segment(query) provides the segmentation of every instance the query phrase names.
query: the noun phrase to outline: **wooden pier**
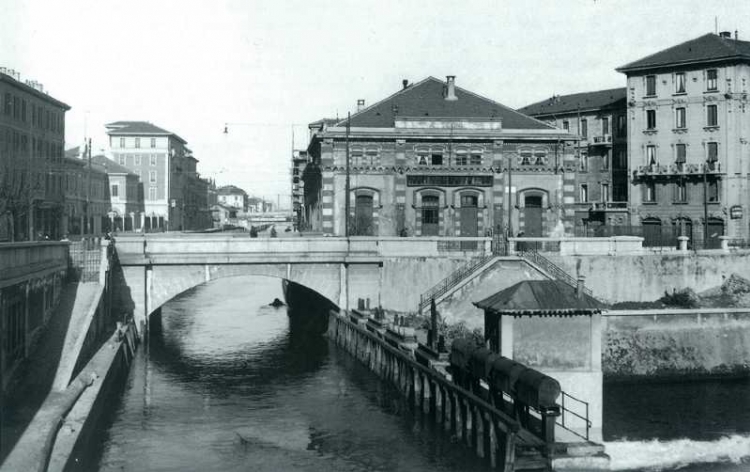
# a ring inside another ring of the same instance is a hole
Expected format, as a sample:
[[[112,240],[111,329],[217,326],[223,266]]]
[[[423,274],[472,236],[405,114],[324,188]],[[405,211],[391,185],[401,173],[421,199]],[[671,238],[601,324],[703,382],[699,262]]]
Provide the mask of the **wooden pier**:
[[[345,312],[330,311],[328,334],[330,338],[383,379],[393,384],[415,410],[433,421],[448,433],[473,450],[477,456],[487,461],[490,466],[506,472],[522,470],[550,470],[550,460],[546,455],[547,445],[544,441],[522,428],[518,421],[499,410],[483,399],[458,386],[436,371],[417,362],[409,351],[400,349],[386,342],[380,330],[369,330],[363,322]]]

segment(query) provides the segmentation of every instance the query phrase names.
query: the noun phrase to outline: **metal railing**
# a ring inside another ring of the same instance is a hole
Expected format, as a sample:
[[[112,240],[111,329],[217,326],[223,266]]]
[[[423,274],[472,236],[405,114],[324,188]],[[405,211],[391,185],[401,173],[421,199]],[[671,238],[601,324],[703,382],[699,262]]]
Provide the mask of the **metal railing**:
[[[71,277],[81,282],[95,282],[99,280],[99,275],[102,255],[102,251],[98,241],[90,240],[80,240],[82,241],[71,242],[69,250],[70,258],[69,264]]]
[[[575,288],[577,287],[577,283],[576,279],[551,261],[533,250],[518,251],[518,255],[528,260],[541,268],[550,275],[557,280],[559,280]],[[592,296],[592,291],[584,286],[583,291],[586,295]]]
[[[490,254],[481,258],[472,261],[456,270],[430,289],[420,295],[420,300],[419,309],[420,311],[429,306],[432,299],[436,299],[476,272],[480,268],[496,256],[494,254]]]
[[[557,424],[568,431],[585,440],[589,441],[589,434],[592,423],[589,419],[589,403],[579,399],[562,391],[561,394],[561,414],[559,418],[560,420]],[[585,426],[585,434],[580,433],[571,427],[569,418],[566,425],[566,414],[571,415],[583,421]],[[571,400],[575,406],[576,404],[583,408],[584,412],[580,414],[570,409]],[[567,404],[566,403],[566,398],[568,399]]]

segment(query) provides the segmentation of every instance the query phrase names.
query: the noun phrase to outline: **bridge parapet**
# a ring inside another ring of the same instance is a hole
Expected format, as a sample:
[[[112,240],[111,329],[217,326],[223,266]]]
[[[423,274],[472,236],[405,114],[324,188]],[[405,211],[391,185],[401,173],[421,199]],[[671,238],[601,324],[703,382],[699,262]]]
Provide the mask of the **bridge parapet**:
[[[281,262],[293,257],[301,257],[308,261],[322,258],[343,260],[348,257],[384,258],[389,257],[458,257],[463,256],[474,257],[489,254],[491,250],[491,238],[400,237],[383,238],[369,237],[340,238],[336,237],[314,238],[255,238],[220,235],[202,236],[172,236],[128,235],[118,237],[116,243],[118,254],[122,257],[153,259],[151,262],[170,263],[164,256],[170,256],[171,264],[181,259],[186,262],[196,258],[214,259],[218,256],[227,257],[236,257],[245,262],[251,262],[255,259],[259,262],[267,262],[271,259]]]
[[[68,264],[68,242],[45,242],[0,243],[0,287],[14,284],[28,276],[43,271],[66,269]]]

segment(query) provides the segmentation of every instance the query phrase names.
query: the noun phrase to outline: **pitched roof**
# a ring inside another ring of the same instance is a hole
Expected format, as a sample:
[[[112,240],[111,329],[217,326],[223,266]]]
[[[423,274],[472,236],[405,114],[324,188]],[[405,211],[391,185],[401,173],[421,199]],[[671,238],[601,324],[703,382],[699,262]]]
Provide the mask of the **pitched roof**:
[[[72,148],[65,150],[64,155],[65,157],[72,158],[77,158],[81,153],[80,145]]]
[[[172,136],[186,144],[186,141],[176,134],[145,121],[117,121],[104,125],[108,129],[107,134],[115,136],[120,135],[151,135]]]
[[[103,169],[109,174],[128,174],[137,175],[127,167],[123,166],[116,162],[110,159],[103,155],[96,155],[92,157],[92,163],[98,165]]]
[[[624,109],[626,106],[626,87],[596,91],[554,96],[548,99],[520,108],[518,111],[531,116],[558,114],[611,107],[616,107],[620,106]]]
[[[501,120],[503,129],[550,129],[550,126],[516,111],[506,106],[456,86],[455,91],[458,100],[445,100],[444,95],[446,83],[433,77],[428,77],[420,82],[409,86],[351,116],[351,127],[362,127],[389,128],[395,127],[395,117],[422,117],[427,116],[435,118],[480,118]],[[343,119],[336,126],[345,126],[347,120]]]
[[[221,195],[225,195],[238,194],[247,195],[246,191],[240,188],[233,185],[228,185],[217,188],[217,193]]]
[[[600,312],[604,305],[596,299],[583,293],[580,299],[576,293],[576,289],[564,282],[556,280],[530,280],[520,282],[478,302],[474,302],[474,305],[481,309],[500,314],[524,315],[587,315]]]
[[[710,33],[668,48],[615,69],[620,72],[626,72],[649,69],[667,66],[674,66],[708,62],[718,62],[733,59],[737,60],[750,61],[750,42],[737,40],[727,37],[723,37]]]

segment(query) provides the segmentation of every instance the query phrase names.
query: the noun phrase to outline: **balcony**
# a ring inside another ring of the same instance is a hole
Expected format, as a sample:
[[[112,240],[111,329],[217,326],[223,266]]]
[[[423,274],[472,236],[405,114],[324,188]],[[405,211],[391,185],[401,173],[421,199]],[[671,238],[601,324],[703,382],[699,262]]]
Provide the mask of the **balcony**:
[[[589,142],[589,146],[612,146],[612,134],[606,134],[604,135],[594,136]]]
[[[723,173],[719,162],[711,162],[713,163],[690,164],[678,164],[678,163],[666,165],[656,164],[643,166],[639,166],[634,172],[634,177],[645,176],[678,176],[701,175],[704,173],[711,175],[718,175]]]

